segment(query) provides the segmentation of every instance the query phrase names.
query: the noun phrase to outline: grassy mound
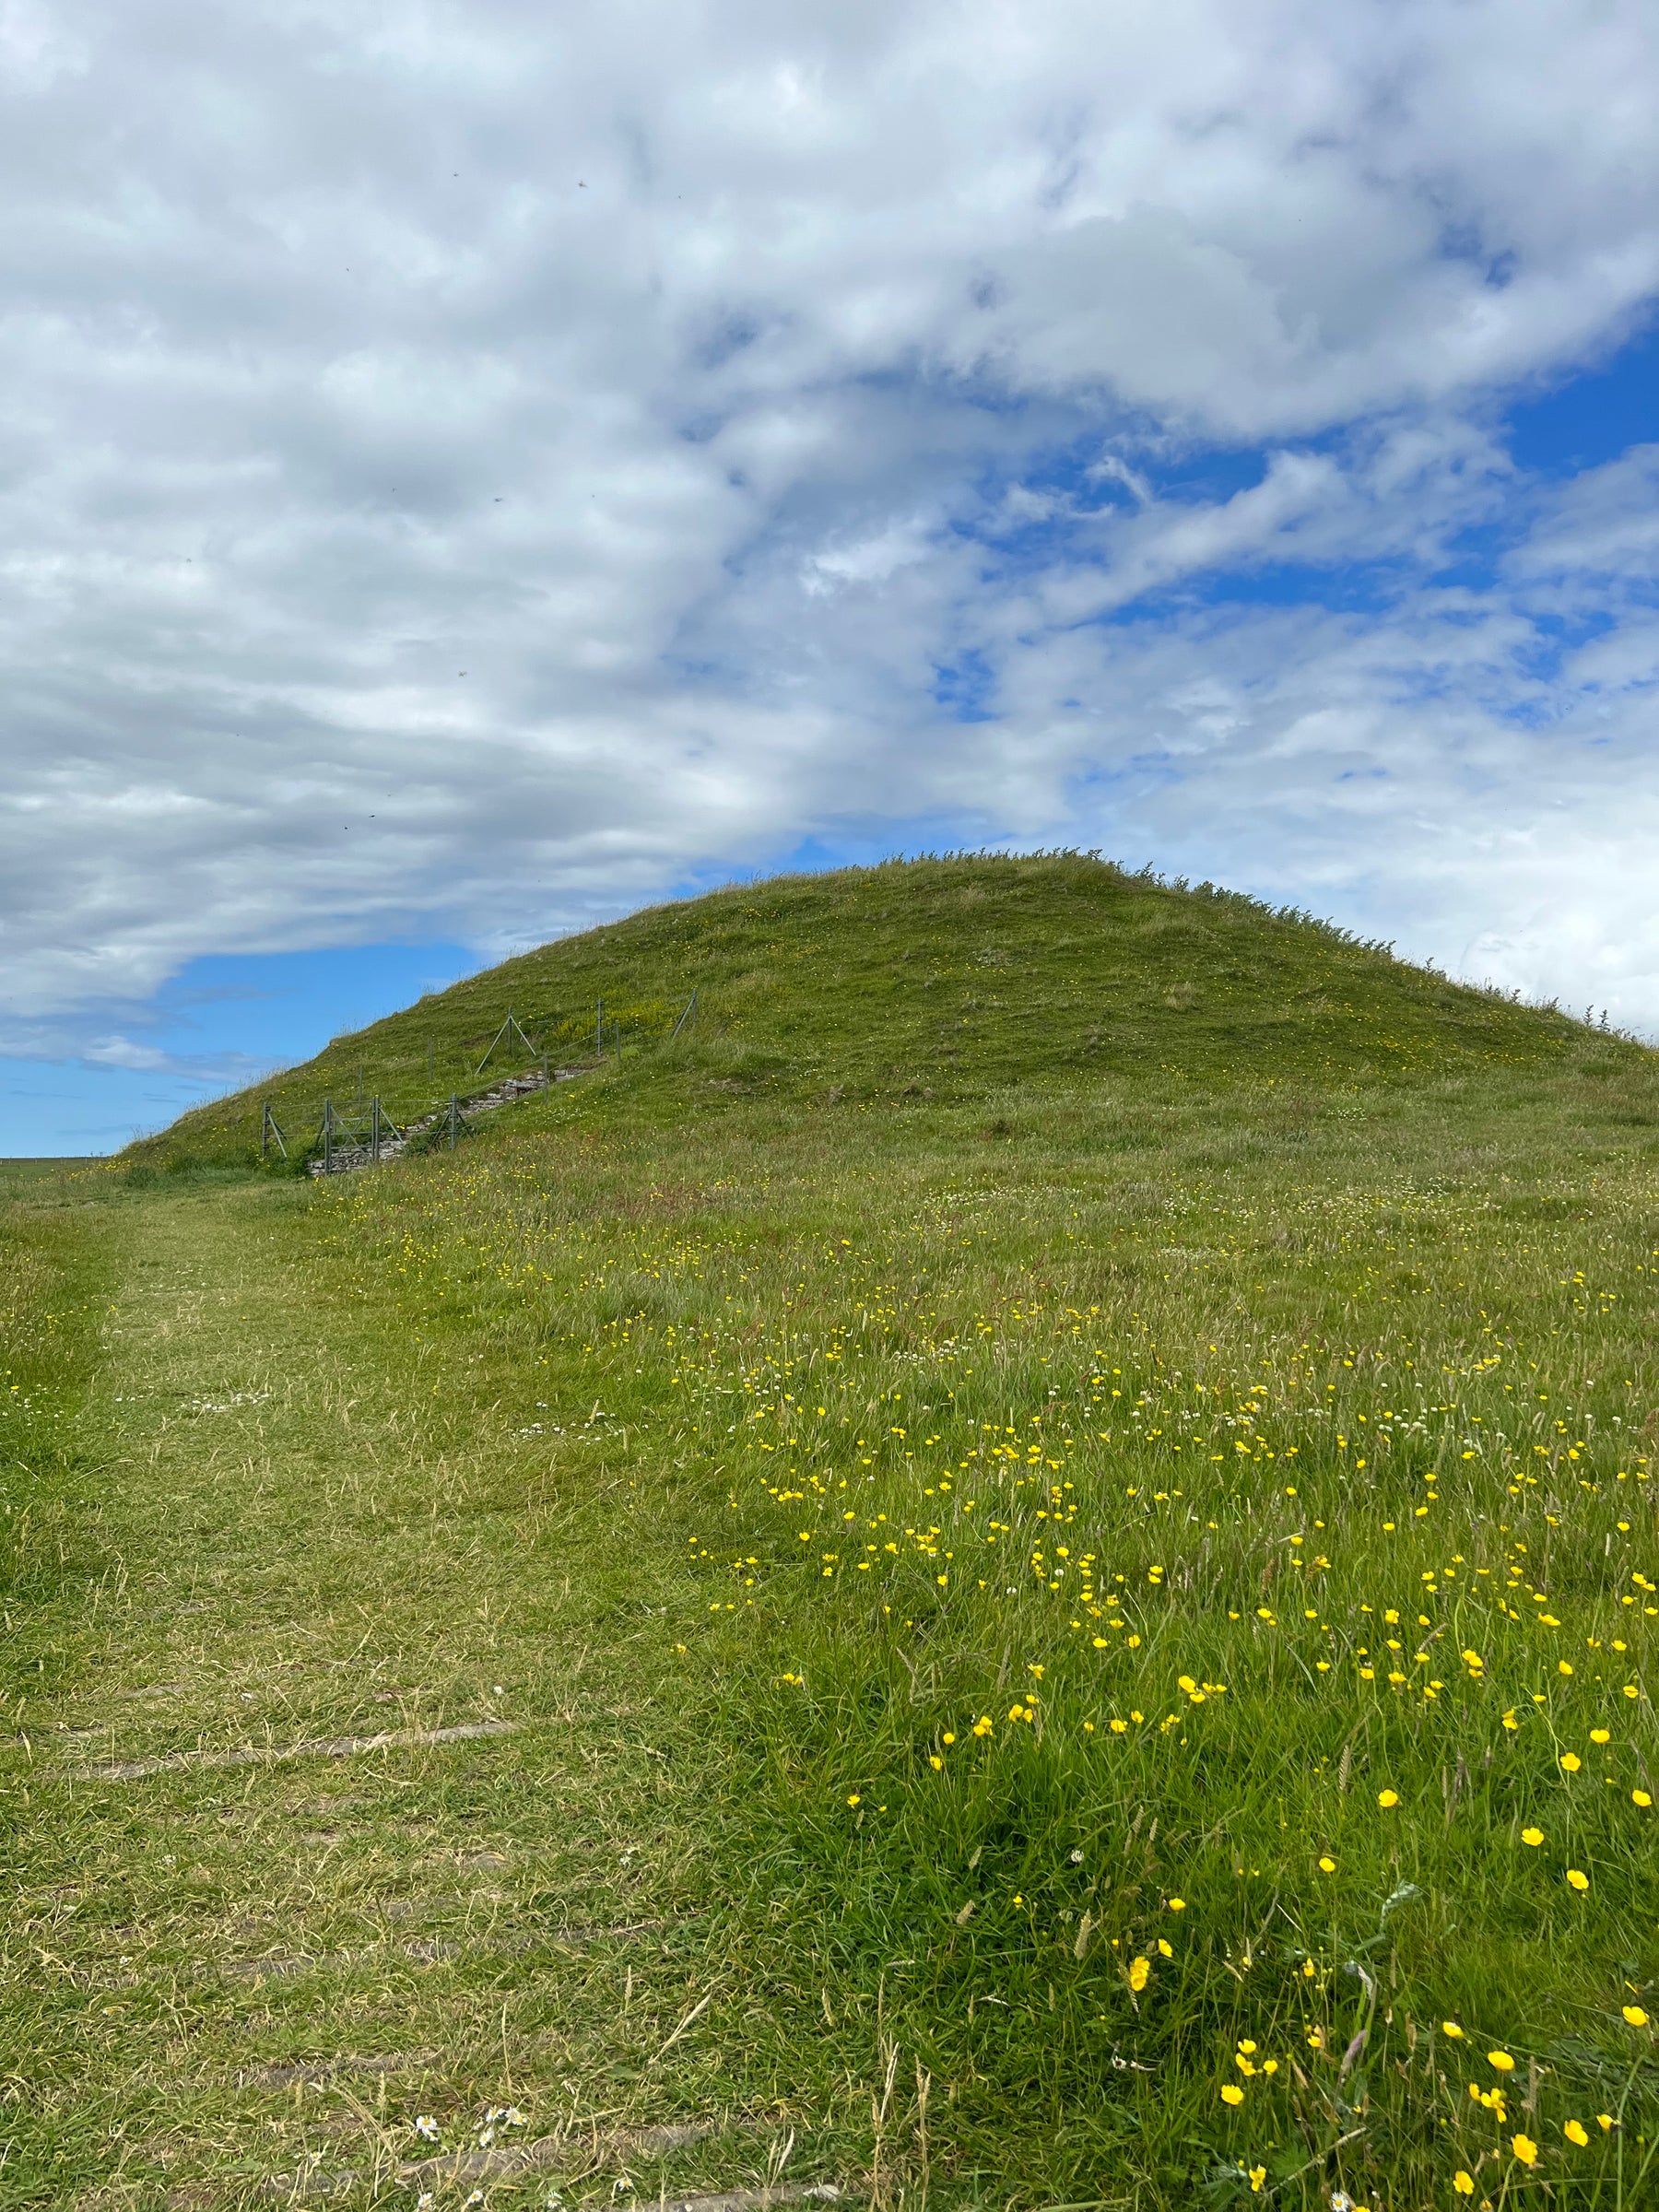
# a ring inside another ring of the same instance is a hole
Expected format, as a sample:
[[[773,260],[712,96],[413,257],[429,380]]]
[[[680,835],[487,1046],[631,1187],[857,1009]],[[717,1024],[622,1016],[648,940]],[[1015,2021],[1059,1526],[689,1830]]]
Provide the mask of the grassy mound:
[[[1201,2206],[1638,2209],[1659,2191],[1659,1671],[1658,1055],[1559,1018],[1447,985],[1303,920],[1069,861],[928,863],[724,893],[544,950],[335,1048],[287,1094],[296,1111],[363,1061],[371,1089],[485,1042],[511,1003],[534,1035],[581,1020],[588,995],[637,1010],[621,1058],[495,1114],[463,1149],[314,1185],[233,1171],[73,1176],[74,1206],[20,1194],[0,1231],[19,1289],[3,1332],[16,1365],[74,1295],[88,1335],[39,1371],[27,1498],[56,1505],[7,1616],[16,1738],[0,1754],[23,1934],[0,2003],[18,2083],[6,2183],[20,2205],[257,2205],[325,2187],[336,2202],[601,2206],[827,2183],[880,2208],[1187,2212]],[[246,1159],[248,1125],[221,1106],[171,1133],[157,1158]],[[100,1348],[81,1275],[43,1265],[61,1230],[112,1276]],[[539,2140],[530,2164],[495,2140],[505,2104]],[[668,1049],[663,1029],[695,984],[705,1024]]]
[[[244,1093],[208,1104],[133,1147],[129,1158],[160,1163],[240,1160],[256,1156],[265,1100],[288,1133],[307,1142],[328,1099],[347,1111],[378,1092],[399,1123],[529,1058],[516,1040],[500,1047],[482,1076],[478,1065],[510,1013],[557,1065],[615,1064],[629,1082],[611,1108],[668,1113],[721,1086],[798,1100],[831,1089],[851,1100],[979,1097],[1011,1082],[1157,1070],[1206,1082],[1261,1077],[1311,1085],[1550,1061],[1583,1032],[1566,1018],[1453,983],[1304,915],[1276,912],[1236,893],[1169,885],[1085,856],[973,857],[888,865],[739,887],[650,911],[508,961],[331,1045],[314,1059]],[[697,1009],[669,1056],[664,1045],[695,991]]]

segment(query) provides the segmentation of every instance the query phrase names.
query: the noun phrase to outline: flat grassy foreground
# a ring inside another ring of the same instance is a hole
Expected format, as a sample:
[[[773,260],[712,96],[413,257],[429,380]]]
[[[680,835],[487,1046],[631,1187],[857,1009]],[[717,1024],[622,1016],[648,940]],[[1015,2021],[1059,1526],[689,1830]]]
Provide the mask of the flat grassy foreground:
[[[1480,1064],[1312,1076],[1057,1066],[957,1098],[806,1094],[664,1054],[511,1109],[460,1151],[314,1186],[240,1172],[33,1181],[6,1216],[6,2206],[593,2205],[836,2186],[856,2202],[991,2207],[1644,2206],[1659,2202],[1659,1814],[1651,1697],[1659,1598],[1653,1355],[1659,1064],[1639,1050],[1550,1021]]]

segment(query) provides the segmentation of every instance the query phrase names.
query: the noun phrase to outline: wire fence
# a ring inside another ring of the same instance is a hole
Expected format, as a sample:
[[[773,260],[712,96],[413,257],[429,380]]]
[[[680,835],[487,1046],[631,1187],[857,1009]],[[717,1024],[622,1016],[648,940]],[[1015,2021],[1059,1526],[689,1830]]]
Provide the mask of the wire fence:
[[[494,1064],[496,1072],[483,1088],[398,1100],[396,1116],[380,1091],[364,1098],[363,1069],[359,1069],[355,1102],[344,1106],[326,1094],[318,1108],[288,1110],[288,1127],[282,1125],[269,1098],[261,1100],[260,1157],[266,1165],[279,1162],[318,1177],[379,1164],[407,1152],[453,1148],[474,1129],[476,1116],[602,1066],[610,1056],[620,1068],[625,1051],[674,1042],[697,1018],[699,994],[695,988],[687,1001],[596,1002],[592,1014],[523,1018],[511,1006],[470,1073],[475,1085]],[[428,1077],[436,1073],[431,1041],[428,1042]],[[585,1055],[576,1065],[562,1065],[571,1050]]]

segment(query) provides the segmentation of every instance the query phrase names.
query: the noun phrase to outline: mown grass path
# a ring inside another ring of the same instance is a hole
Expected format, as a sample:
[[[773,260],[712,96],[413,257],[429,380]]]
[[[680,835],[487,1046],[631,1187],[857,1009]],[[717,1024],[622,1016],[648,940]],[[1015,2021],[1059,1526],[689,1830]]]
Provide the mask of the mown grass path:
[[[472,1338],[414,1333],[320,1268],[304,1193],[239,1185],[116,1200],[104,1212],[116,1276],[101,1357],[79,1419],[89,1567],[9,1625],[29,1693],[2,1755],[9,1901],[4,1956],[6,2206],[229,2206],[304,2198],[546,2202],[550,2186],[608,2197],[624,2173],[641,2194],[750,2185],[780,2171],[788,2112],[723,2070],[735,1969],[699,1907],[691,1866],[703,1752],[657,1646],[671,1634],[647,1558],[618,1542],[603,1446],[587,1448],[580,1495],[566,1502],[544,1441],[513,1437]],[[423,2117],[464,2164],[412,2169],[440,2155],[413,2126]]]

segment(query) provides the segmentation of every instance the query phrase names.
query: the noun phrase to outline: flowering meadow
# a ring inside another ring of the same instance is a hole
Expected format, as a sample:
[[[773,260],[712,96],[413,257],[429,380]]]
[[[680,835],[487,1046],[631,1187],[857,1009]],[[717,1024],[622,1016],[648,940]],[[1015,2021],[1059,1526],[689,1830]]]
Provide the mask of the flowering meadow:
[[[994,2175],[1024,2201],[1571,2204],[1659,2202],[1659,1962],[1653,1666],[1659,1599],[1651,1333],[1655,1274],[1649,1069],[1613,1062],[1474,1096],[1460,1084],[1332,1097],[1289,1131],[1270,1086],[1197,1096],[1170,1082],[1023,1094],[994,1115],[820,1113],[804,1125],[755,1107],[684,1135],[594,1125],[593,1108],[418,1179],[361,1181],[331,1196],[330,1247],[367,1289],[496,1344],[522,1396],[520,1433],[566,1482],[624,1482],[618,1542],[685,1548],[671,1659],[733,1750],[726,1791],[706,1812],[720,1890],[751,1927],[771,1995],[831,2046],[851,1991],[879,1998],[877,2048],[851,2071],[878,2138],[899,2083],[934,2171]]]
[[[1293,2212],[1642,2212],[1659,2202],[1659,1403],[1654,1385],[1659,1057],[1598,1026],[1459,986],[1298,917],[1066,857],[926,863],[732,888],[531,953],[348,1039],[272,1088],[293,1128],[349,1085],[408,1112],[475,1067],[507,1011],[577,1052],[600,997],[641,1028],[444,1150],[320,1182],[258,1151],[262,1093],[214,1103],[116,1160],[0,1181],[0,2205],[92,2212],[227,2212],[315,2199],[415,2212],[664,2205],[730,2212],[830,2197],[887,2212],[1166,2212],[1264,2204]]]

